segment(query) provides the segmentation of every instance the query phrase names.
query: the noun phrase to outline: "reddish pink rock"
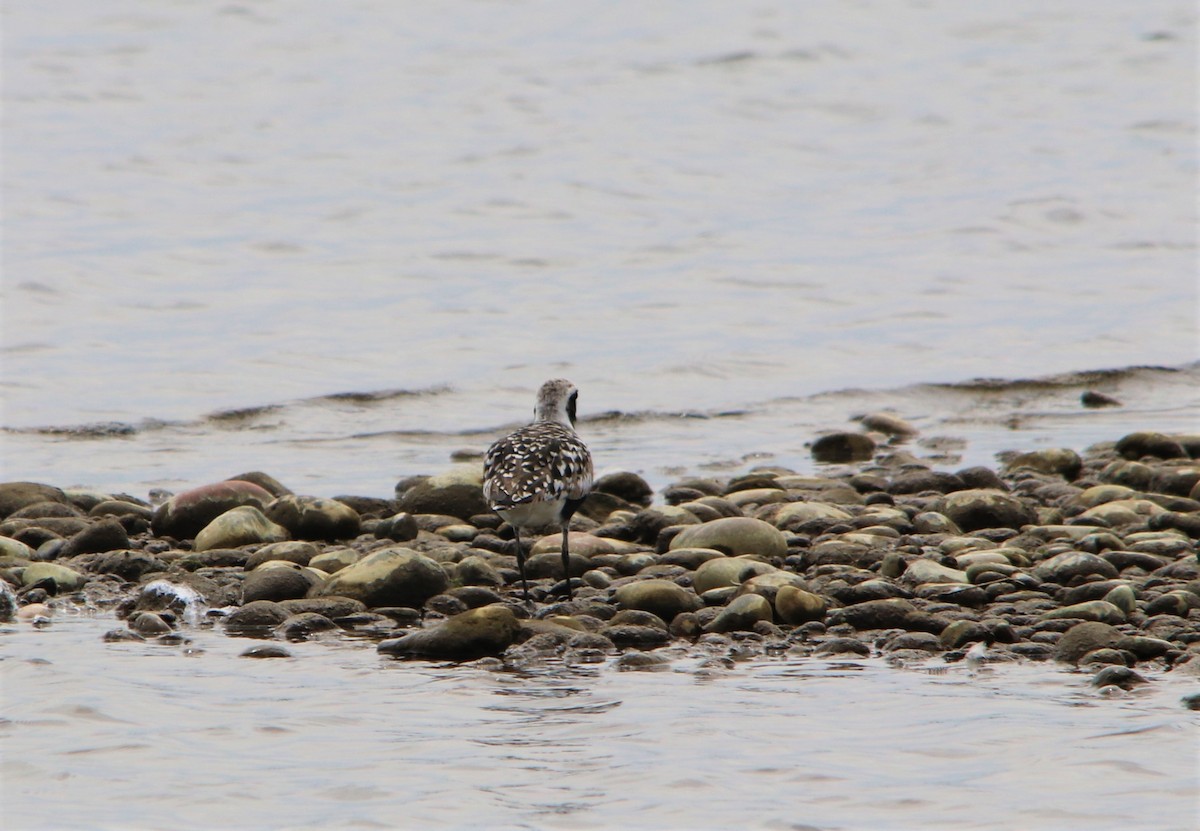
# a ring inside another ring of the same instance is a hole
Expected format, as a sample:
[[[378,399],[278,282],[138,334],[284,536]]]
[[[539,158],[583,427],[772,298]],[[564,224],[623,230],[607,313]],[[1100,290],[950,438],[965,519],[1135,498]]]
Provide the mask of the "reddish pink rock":
[[[230,480],[203,486],[178,494],[158,508],[152,522],[152,530],[157,535],[185,539],[193,538],[214,519],[229,510],[244,505],[250,505],[262,510],[274,499],[271,493],[256,484],[239,480]]]

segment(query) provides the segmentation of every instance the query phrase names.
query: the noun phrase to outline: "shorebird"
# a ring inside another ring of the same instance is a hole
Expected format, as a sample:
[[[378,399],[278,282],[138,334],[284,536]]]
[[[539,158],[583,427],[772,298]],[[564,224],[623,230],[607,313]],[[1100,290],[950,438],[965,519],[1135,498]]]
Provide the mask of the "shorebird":
[[[534,422],[492,443],[485,456],[483,493],[490,507],[512,526],[516,542],[518,563],[525,603],[530,602],[521,539],[521,530],[558,525],[562,531],[562,563],[568,598],[572,597],[569,568],[568,527],[570,519],[592,489],[593,465],[591,454],[574,430],[578,389],[564,378],[544,382],[538,393]]]

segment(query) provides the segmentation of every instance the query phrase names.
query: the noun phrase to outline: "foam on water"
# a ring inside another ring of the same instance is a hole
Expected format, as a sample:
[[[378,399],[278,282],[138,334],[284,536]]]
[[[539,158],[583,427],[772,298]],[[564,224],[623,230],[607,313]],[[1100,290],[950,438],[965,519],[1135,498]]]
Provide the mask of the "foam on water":
[[[142,587],[141,592],[142,597],[153,602],[162,602],[165,607],[171,608],[180,607],[180,614],[183,620],[192,627],[199,624],[204,605],[203,597],[194,589],[188,586],[174,583],[164,579],[159,579],[151,582]]]

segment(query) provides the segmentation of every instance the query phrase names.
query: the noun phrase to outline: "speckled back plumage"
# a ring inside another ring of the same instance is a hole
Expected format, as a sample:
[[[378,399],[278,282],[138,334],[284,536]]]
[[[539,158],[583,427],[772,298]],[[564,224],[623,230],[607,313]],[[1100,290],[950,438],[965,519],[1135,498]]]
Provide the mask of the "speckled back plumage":
[[[573,429],[574,403],[577,392],[569,382],[560,379],[546,382],[540,390],[536,412],[538,420],[495,442],[487,451],[484,464],[484,495],[491,507],[503,515],[511,513],[508,509],[528,506],[528,519],[549,523],[561,519],[556,514],[567,504],[576,505],[590,493],[593,477],[593,465],[590,453]],[[535,510],[544,505],[547,511]]]

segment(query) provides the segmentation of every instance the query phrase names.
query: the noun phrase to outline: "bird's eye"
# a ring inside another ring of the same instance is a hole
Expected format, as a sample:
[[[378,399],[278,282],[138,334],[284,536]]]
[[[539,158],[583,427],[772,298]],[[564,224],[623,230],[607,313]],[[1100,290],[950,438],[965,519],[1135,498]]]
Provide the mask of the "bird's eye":
[[[567,409],[567,413],[570,421],[573,425],[576,420],[578,392],[572,392],[568,398]]]

